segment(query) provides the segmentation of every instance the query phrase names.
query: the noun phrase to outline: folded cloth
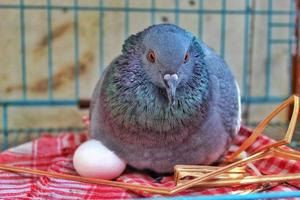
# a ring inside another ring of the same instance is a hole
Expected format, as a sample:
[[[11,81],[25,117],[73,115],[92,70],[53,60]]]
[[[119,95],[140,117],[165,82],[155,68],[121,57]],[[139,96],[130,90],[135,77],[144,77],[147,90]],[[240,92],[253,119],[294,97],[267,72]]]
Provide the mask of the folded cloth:
[[[89,184],[55,178],[20,173],[16,173],[0,170],[0,198],[7,199],[102,199],[126,199],[146,197],[160,197],[163,195],[154,194],[138,191],[131,191],[119,188],[101,185]],[[57,136],[46,134],[34,141],[12,148],[0,153],[0,163],[5,163],[15,166],[69,174],[77,175],[72,163],[72,156],[76,148],[87,139],[87,134],[83,132],[78,134],[78,133],[67,132],[69,133],[62,133]],[[257,161],[254,164],[259,170],[263,174],[293,173],[300,172],[300,161],[289,160],[275,157],[270,158]],[[175,184],[172,176],[163,177],[159,183],[148,175],[140,172],[126,172],[116,179],[117,181],[147,185],[158,186],[171,187]],[[245,186],[212,188],[205,189],[197,188],[189,189],[175,195],[187,195],[191,196],[204,195],[229,194],[237,193],[242,190],[244,190],[249,186]],[[295,181],[291,183],[283,183],[267,189],[269,191],[292,191],[297,190],[300,185],[300,181]],[[230,148],[229,153],[234,152],[237,148],[252,132],[248,129],[242,126],[234,145]],[[265,136],[259,136],[255,143],[254,143],[246,150],[250,154],[262,146],[271,143],[271,139]]]

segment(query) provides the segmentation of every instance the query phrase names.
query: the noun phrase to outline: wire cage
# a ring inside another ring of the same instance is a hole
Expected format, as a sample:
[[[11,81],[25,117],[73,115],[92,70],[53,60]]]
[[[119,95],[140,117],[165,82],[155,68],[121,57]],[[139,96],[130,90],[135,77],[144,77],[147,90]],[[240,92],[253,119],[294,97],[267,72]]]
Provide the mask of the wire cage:
[[[48,0],[41,1],[27,0],[2,1],[0,4],[0,14],[1,18],[0,27],[1,66],[0,75],[1,138],[0,146],[4,149],[35,137],[44,132],[78,131],[83,129],[79,118],[87,111],[79,111],[76,107],[86,102],[81,100],[89,98],[98,76],[114,57],[120,53],[122,41],[131,34],[143,29],[149,25],[157,23],[173,23],[188,29],[211,46],[225,59],[232,69],[240,85],[243,105],[243,117],[245,123],[256,123],[261,117],[251,117],[251,113],[267,112],[273,105],[286,99],[292,92],[292,65],[293,51],[298,41],[294,34],[297,26],[296,17],[295,0],[282,1],[272,0],[257,1],[253,0],[236,1],[232,0],[188,0],[184,1],[174,0],[163,1],[155,0],[121,0],[117,1],[99,0],[70,0],[66,1]],[[68,121],[70,116],[77,119]],[[51,112],[42,116],[39,114]],[[17,125],[21,122],[22,126]]]

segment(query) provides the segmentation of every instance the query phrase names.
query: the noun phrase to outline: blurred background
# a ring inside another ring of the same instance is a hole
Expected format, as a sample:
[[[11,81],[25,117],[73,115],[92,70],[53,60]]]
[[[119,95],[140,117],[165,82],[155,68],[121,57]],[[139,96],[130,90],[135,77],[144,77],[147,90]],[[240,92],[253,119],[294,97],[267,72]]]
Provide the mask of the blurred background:
[[[280,103],[292,94],[300,91],[298,56],[298,0],[292,0],[111,0],[0,0],[0,148],[4,149],[34,138],[43,133],[50,133],[54,134],[66,131],[71,131],[75,132],[83,130],[82,116],[88,114],[88,102],[95,84],[103,70],[111,61],[115,57],[120,54],[123,41],[131,34],[142,30],[151,24],[164,23],[174,23],[190,31],[205,42],[223,57],[231,68],[239,84],[241,90],[243,111],[243,123],[249,126],[254,126],[265,117]],[[278,132],[284,132],[289,121],[289,109],[285,109],[272,122],[272,130],[267,134],[274,135]]]

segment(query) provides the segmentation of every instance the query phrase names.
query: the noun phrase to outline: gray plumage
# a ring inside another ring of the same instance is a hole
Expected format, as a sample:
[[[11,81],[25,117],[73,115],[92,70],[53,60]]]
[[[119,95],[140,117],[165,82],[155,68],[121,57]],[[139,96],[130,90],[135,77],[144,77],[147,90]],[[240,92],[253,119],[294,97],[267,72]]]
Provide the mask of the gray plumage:
[[[104,145],[126,161],[130,165],[139,169],[150,169],[160,173],[165,172],[172,172],[175,164],[210,164],[219,160],[229,147],[240,127],[240,101],[238,87],[234,78],[224,60],[205,44],[197,39],[190,33],[177,26],[169,24],[161,24],[152,26],[128,38],[123,45],[122,54],[112,61],[98,82],[93,93],[90,111],[91,124],[90,125],[91,137],[101,141]]]

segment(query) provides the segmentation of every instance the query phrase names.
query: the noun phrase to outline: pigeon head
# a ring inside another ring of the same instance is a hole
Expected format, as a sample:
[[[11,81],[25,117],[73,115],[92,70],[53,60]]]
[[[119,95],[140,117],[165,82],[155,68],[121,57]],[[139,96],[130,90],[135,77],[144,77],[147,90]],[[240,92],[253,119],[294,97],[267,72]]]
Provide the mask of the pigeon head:
[[[170,103],[174,104],[176,97],[176,92],[177,88],[182,86],[191,76],[194,64],[194,55],[191,48],[193,40],[193,36],[183,29],[177,26],[169,24],[162,24],[158,25],[155,25],[148,28],[134,36],[125,42],[125,52],[129,52],[135,54],[134,58],[138,58],[141,62],[144,71],[147,76],[154,85],[165,90]],[[135,40],[135,44],[131,43]],[[135,47],[133,51],[131,47]]]

